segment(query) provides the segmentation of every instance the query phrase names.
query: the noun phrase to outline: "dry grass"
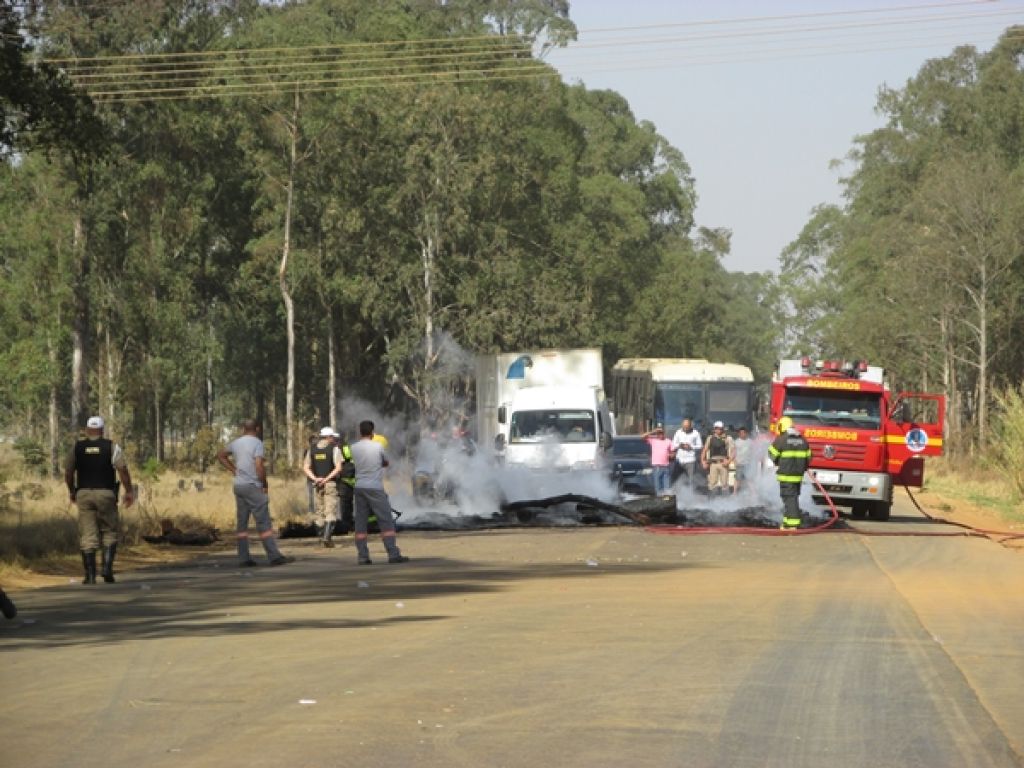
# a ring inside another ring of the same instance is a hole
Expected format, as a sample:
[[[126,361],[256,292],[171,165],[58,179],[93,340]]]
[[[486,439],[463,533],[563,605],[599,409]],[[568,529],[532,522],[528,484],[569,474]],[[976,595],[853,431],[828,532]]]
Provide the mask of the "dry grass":
[[[955,461],[947,457],[928,460],[926,472],[926,488],[952,500],[962,500],[996,513],[1007,522],[1024,522],[1024,504],[1012,480],[1005,473],[994,468],[960,460]]]
[[[5,482],[0,483],[0,584],[24,583],[31,574],[75,574],[79,568],[77,512],[62,481],[38,478],[26,474],[6,460],[2,466]],[[130,509],[121,508],[122,554],[128,559],[153,558],[157,548],[143,542],[143,535],[160,535],[160,520],[171,519],[182,531],[202,525],[219,529],[228,541],[235,524],[235,506],[230,476],[225,473],[211,473],[205,476],[167,472],[156,481],[134,478],[139,484],[139,497]],[[271,511],[277,526],[304,516],[307,509],[305,480],[271,478]]]

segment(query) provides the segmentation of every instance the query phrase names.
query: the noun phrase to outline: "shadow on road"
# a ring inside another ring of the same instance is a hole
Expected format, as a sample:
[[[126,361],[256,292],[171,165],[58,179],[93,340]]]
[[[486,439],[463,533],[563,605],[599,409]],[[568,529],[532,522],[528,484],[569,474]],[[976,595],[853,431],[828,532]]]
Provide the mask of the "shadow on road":
[[[420,559],[401,565],[376,564],[367,568],[333,557],[299,555],[297,562],[280,568],[237,569],[233,555],[214,556],[200,561],[142,569],[123,576],[117,584],[89,587],[74,585],[35,590],[20,596],[19,609],[26,622],[0,623],[0,648],[45,648],[84,644],[110,644],[128,640],[301,630],[340,630],[407,622],[436,621],[450,617],[439,614],[391,616],[373,620],[355,620],[346,617],[346,605],[356,602],[404,602],[412,610],[417,600],[454,595],[499,592],[515,581],[577,578],[676,571],[694,565],[629,562],[593,566],[583,562],[488,565],[444,558]]]

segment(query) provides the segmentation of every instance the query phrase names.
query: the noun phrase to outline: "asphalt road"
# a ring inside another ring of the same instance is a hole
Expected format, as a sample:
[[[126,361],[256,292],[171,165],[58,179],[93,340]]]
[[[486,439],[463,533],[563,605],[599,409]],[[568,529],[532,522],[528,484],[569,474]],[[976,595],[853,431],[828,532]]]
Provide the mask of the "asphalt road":
[[[656,535],[628,527],[407,534],[400,542],[413,563],[357,567],[351,544],[321,552],[304,543],[287,548],[298,561],[282,568],[237,569],[229,552],[187,564],[123,574],[117,585],[68,586],[15,593],[22,616],[0,625],[0,760],[4,766],[191,766],[581,766],[871,766],[1024,766],[1024,556],[986,540],[960,537],[867,537],[849,533],[786,537]],[[901,508],[889,524],[861,524],[866,531],[942,531]]]

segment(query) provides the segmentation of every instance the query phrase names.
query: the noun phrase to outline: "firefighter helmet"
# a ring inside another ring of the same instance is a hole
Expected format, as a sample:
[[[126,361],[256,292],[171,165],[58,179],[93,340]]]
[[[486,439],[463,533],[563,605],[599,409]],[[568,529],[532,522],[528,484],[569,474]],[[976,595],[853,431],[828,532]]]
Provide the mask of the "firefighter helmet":
[[[793,426],[793,422],[791,418],[787,416],[782,416],[777,423],[777,431],[780,435],[790,430]]]

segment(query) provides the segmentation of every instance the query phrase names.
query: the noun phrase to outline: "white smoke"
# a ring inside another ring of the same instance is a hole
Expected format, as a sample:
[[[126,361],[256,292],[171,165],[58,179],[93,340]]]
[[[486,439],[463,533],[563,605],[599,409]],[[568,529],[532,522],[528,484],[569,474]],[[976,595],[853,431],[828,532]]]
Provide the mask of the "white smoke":
[[[762,508],[767,519],[781,524],[783,507],[774,465],[768,457],[769,442],[765,440],[752,440],[749,474],[736,492],[721,496],[709,496],[702,490],[695,490],[687,484],[685,475],[678,478],[672,489],[676,496],[676,507],[683,515],[688,510],[700,510],[705,521],[710,516],[709,524],[730,525],[735,523],[741,512],[753,508]],[[812,520],[822,520],[830,514],[830,509],[819,507],[813,499],[814,486],[806,475],[800,489],[799,504],[802,512]]]

